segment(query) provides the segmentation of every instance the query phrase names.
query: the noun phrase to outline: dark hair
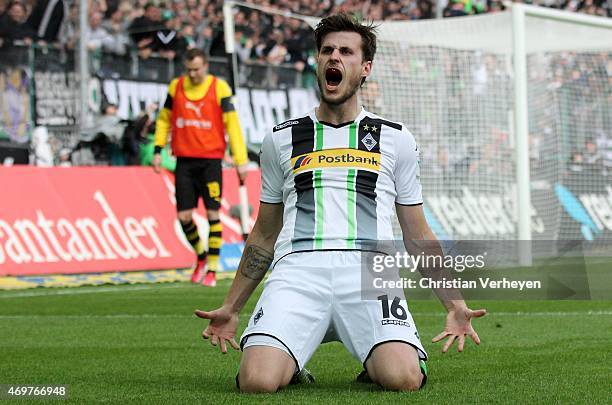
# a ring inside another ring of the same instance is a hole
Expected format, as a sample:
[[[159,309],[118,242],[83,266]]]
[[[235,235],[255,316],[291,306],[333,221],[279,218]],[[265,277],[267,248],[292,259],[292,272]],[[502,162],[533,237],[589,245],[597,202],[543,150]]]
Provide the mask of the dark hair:
[[[361,37],[362,41],[362,48],[363,60],[368,61],[372,61],[376,52],[376,26],[371,23],[367,25],[363,25],[354,17],[348,14],[341,13],[324,18],[318,23],[314,31],[317,50],[320,50],[322,42],[326,35],[335,32],[341,32],[345,31],[358,33]]]
[[[205,65],[208,61],[208,59],[206,54],[202,49],[196,48],[192,48],[187,51],[184,56],[184,60],[187,61],[191,61],[198,57],[202,58]]]

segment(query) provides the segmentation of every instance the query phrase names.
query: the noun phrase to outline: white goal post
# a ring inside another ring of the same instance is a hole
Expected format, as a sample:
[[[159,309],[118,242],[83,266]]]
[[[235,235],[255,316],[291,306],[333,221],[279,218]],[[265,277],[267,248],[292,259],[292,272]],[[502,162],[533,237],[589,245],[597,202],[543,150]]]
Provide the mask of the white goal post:
[[[401,21],[378,22],[378,48],[372,73],[361,92],[361,99],[366,108],[389,119],[405,123],[415,136],[421,151],[421,179],[424,189],[426,216],[439,239],[516,240],[522,241],[578,239],[587,234],[568,225],[555,190],[566,178],[568,158],[590,138],[608,136],[612,142],[612,20],[604,18],[513,3],[507,12],[437,20]],[[226,24],[231,25],[232,7],[238,6],[299,19],[314,27],[318,19],[240,2],[226,2]],[[605,189],[605,182],[612,183],[612,177],[583,180]],[[520,254],[520,264],[529,265],[532,259],[530,250]],[[230,37],[232,26],[226,30],[226,42],[231,42]]]
[[[503,239],[524,241],[539,240],[578,239],[562,222],[562,210],[553,190],[564,179],[569,151],[584,137],[602,133],[612,136],[610,94],[610,61],[612,57],[612,20],[514,3],[510,11],[471,17],[411,22],[384,22],[379,28],[379,49],[370,82],[377,83],[378,110],[391,118],[404,122],[413,131],[422,150],[422,180],[430,223],[437,224],[438,237],[453,239]],[[529,266],[532,256],[529,243],[520,243],[519,262]],[[580,116],[582,111],[588,112],[588,120]],[[585,79],[573,77],[584,73]]]
[[[555,22],[570,23],[579,26],[608,29],[608,33],[602,37],[601,49],[612,49],[612,23],[610,19],[526,5],[513,2],[512,10],[513,51],[514,59],[514,107],[516,142],[517,203],[518,207],[518,240],[532,240],[531,221],[531,183],[529,153],[528,96],[527,55],[528,51],[526,17],[532,17]],[[521,244],[526,250],[520,253],[519,261],[520,265],[532,265],[532,255],[528,244]],[[590,47],[596,44],[590,43],[586,45]],[[530,35],[537,35],[535,32]]]

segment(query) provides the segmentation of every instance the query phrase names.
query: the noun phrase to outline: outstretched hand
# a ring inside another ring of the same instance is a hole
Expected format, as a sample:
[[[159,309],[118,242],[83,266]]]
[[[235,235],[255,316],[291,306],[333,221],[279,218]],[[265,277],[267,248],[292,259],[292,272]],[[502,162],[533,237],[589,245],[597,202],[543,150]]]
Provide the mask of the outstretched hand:
[[[457,338],[458,342],[458,351],[462,352],[464,348],[466,334],[468,336],[478,345],[481,343],[478,335],[472,326],[471,322],[472,318],[478,318],[484,316],[486,313],[486,309],[472,310],[466,307],[463,308],[453,309],[448,312],[446,319],[446,323],[444,331],[432,339],[433,344],[447,337],[449,337],[443,347],[442,352],[445,354]]]
[[[202,337],[205,339],[210,339],[212,345],[215,346],[219,345],[222,353],[227,354],[227,348],[226,341],[234,349],[239,350],[239,346],[235,340],[235,336],[238,324],[239,318],[238,314],[231,311],[224,307],[221,308],[211,311],[196,310],[194,314],[200,318],[210,320],[209,324],[202,333]]]

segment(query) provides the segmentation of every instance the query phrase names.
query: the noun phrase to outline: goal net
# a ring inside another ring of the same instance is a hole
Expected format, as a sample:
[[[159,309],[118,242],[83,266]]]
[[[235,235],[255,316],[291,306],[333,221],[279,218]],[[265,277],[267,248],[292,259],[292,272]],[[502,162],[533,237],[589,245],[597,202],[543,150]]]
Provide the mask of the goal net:
[[[512,240],[529,239],[544,241],[612,238],[612,20],[528,6],[519,5],[525,16],[520,26],[513,24],[513,11],[451,19],[411,21],[385,21],[378,25],[378,47],[372,74],[360,92],[361,103],[369,110],[388,119],[404,122],[415,136],[421,152],[420,164],[427,220],[439,239],[456,240]],[[513,34],[518,30],[524,35],[526,67],[526,94],[521,105],[515,95],[519,75],[515,72],[515,51]],[[247,9],[271,20],[277,17],[281,25],[294,18],[314,27],[319,19],[234,1],[234,11]],[[517,104],[527,115],[526,131],[515,124]],[[526,184],[530,205],[517,202]],[[527,239],[519,231],[521,220],[530,224]],[[401,231],[395,218],[395,234],[400,237]],[[519,178],[520,166],[527,175]]]
[[[372,75],[361,92],[362,101],[368,109],[391,119],[404,122],[415,136],[421,152],[421,175],[428,221],[440,239],[519,240],[518,225],[517,186],[529,180],[517,178],[517,131],[515,127],[515,84],[512,11],[481,16],[412,22],[385,22],[379,26],[378,47]],[[584,202],[581,196],[596,193],[604,198],[612,179],[612,45],[612,28],[591,23],[599,18],[578,16],[575,22],[532,16],[527,12],[523,24],[526,48],[527,79],[528,149],[531,199],[530,232],[533,240],[590,239],[605,236],[609,220],[598,219],[596,209]],[[597,203],[608,201],[612,211],[612,187],[608,197]]]

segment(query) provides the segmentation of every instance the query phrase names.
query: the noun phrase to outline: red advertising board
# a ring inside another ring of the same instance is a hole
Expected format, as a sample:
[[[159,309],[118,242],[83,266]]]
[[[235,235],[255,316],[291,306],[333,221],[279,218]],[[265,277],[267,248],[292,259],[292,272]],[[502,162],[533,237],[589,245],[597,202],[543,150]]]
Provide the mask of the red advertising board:
[[[145,167],[109,167],[41,168],[26,166],[0,167],[0,276],[89,273],[94,272],[166,269],[190,267],[196,258],[182,237],[177,221],[174,203],[173,180],[169,174],[159,175]],[[224,174],[224,207],[222,214],[225,226],[224,239],[233,241],[240,239],[240,225],[229,214],[230,205],[238,203],[238,183],[232,170]],[[256,211],[259,194],[259,172],[251,173],[249,198]]]
[[[239,182],[237,174],[234,169],[223,169],[223,189],[220,215],[223,226],[223,239],[224,243],[233,243],[242,242],[242,234],[241,225],[239,219],[236,215],[231,215],[237,213],[239,202]],[[249,230],[253,226],[258,213],[261,184],[261,177],[259,169],[252,169],[249,173],[245,184],[247,188],[249,205],[252,208],[249,226]],[[194,214],[194,219],[199,228],[200,234],[206,234],[208,231],[207,227],[206,212],[200,198],[199,205]],[[170,199],[175,206],[174,191],[174,178],[172,172],[164,172],[163,179],[168,191]]]

